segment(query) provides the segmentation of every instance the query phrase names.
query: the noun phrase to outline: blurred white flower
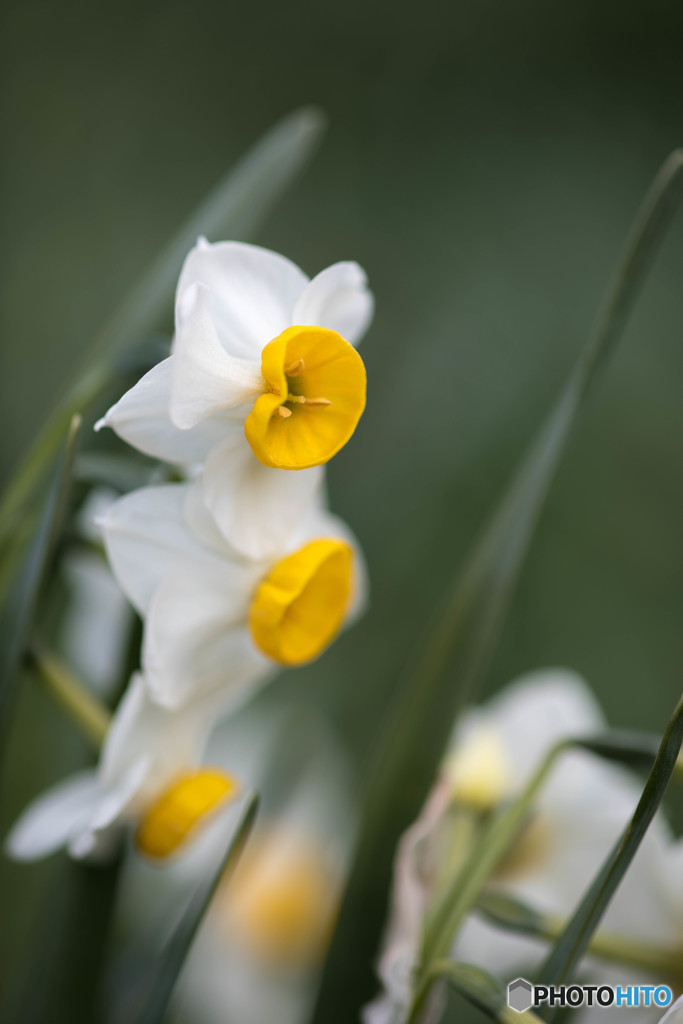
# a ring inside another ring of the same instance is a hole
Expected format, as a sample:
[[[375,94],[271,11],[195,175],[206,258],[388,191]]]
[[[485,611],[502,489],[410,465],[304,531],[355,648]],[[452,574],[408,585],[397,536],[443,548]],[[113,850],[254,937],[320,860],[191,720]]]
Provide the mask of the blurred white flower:
[[[169,1019],[207,1024],[224,1024],[228,1018],[248,1024],[276,1021],[280,1024],[303,1024],[309,1018],[317,978],[332,929],[354,829],[345,758],[322,720],[305,707],[291,707],[274,712],[252,704],[221,726],[208,745],[208,759],[262,794],[262,804],[255,826],[234,872],[221,883],[179,978]],[[120,926],[138,939],[146,931],[150,948],[157,948],[177,919],[177,908],[198,883],[209,875],[221,854],[219,833],[206,831],[184,858],[160,870],[139,859],[127,863],[123,880]]]
[[[99,695],[107,697],[120,682],[126,658],[126,642],[133,618],[130,606],[112,574],[103,554],[85,548],[67,552],[62,563],[69,593],[60,628],[60,648],[76,673]],[[95,523],[106,513],[117,498],[116,492],[103,488],[95,488],[88,496],[76,520],[76,527],[83,539],[93,543],[102,543],[101,530]]]
[[[577,676],[565,671],[545,671],[519,680],[486,706],[466,714],[454,730],[451,752],[419,819],[404,835],[397,852],[391,914],[378,970],[385,991],[365,1011],[365,1024],[381,1024],[401,1017],[412,995],[413,970],[419,959],[424,919],[432,903],[439,874],[440,847],[449,816],[459,812],[485,813],[518,794],[551,747],[565,737],[595,734],[605,728],[603,716],[586,684]],[[502,891],[556,920],[567,919],[633,813],[643,785],[628,772],[584,752],[571,751],[561,756],[537,799],[531,819],[490,882],[491,889]],[[683,949],[683,918],[680,895],[683,861],[681,844],[674,844],[664,820],[656,817],[628,873],[601,924],[600,934],[612,933],[639,943]],[[451,951],[456,959],[479,965],[507,980],[541,962],[545,948],[542,942],[501,930],[473,915],[468,918]],[[633,969],[596,967],[594,959],[588,966],[605,982],[624,983],[634,980]],[[629,1010],[633,1024],[656,1019],[656,1010]],[[599,1020],[607,1024],[609,1012],[600,1007]]]
[[[206,501],[236,523],[232,538],[249,552],[249,514],[269,497],[260,514],[277,527],[279,504],[291,504],[299,491],[303,504],[321,478],[317,467],[329,460],[351,437],[365,404],[365,369],[353,346],[360,340],[372,317],[373,301],[363,270],[354,262],[335,263],[311,280],[287,258],[260,247],[233,242],[211,245],[202,238],[186,259],[177,287],[175,337],[171,356],[156,366],[111,409],[96,427],[111,426],[122,438],[148,454],[176,463],[206,463],[204,479]],[[286,470],[308,470],[296,481]]]
[[[37,860],[66,846],[75,858],[107,859],[116,847],[123,827],[129,822],[138,822],[138,847],[150,856],[159,857],[175,852],[176,848],[205,817],[235,792],[235,783],[228,777],[200,767],[203,748],[221,707],[215,695],[195,702],[180,713],[166,711],[151,701],[142,675],[134,675],[107,733],[98,768],[76,773],[37,798],[21,816],[6,839],[7,854],[18,860]]]
[[[240,702],[279,665],[301,664],[318,656],[361,605],[364,591],[364,569],[356,542],[344,524],[325,510],[319,497],[309,503],[309,509],[275,557],[245,558],[232,550],[207,511],[196,484],[146,488],[123,497],[102,521],[107,551],[114,573],[128,596],[145,620],[143,666],[154,700],[175,708],[195,695],[218,687],[234,705]]]

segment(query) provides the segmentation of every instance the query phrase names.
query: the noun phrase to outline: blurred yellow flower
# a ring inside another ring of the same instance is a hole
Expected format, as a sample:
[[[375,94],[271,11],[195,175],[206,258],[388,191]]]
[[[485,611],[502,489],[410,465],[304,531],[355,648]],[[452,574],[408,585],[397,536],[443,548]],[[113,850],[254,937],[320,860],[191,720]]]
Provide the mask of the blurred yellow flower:
[[[265,828],[248,843],[234,876],[221,894],[224,922],[250,952],[261,960],[286,967],[301,967],[318,962],[323,956],[330,938],[337,908],[338,877],[319,841],[285,824]]]

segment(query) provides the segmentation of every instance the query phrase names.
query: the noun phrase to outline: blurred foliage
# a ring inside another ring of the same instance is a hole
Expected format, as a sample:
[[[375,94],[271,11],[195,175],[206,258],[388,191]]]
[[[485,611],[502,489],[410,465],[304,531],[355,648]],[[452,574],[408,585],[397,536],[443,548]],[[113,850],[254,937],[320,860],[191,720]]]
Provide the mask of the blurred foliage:
[[[310,273],[339,258],[357,258],[367,269],[377,297],[377,320],[362,348],[370,383],[368,408],[356,436],[329,469],[333,505],[355,528],[367,552],[373,588],[372,612],[316,665],[280,679],[263,700],[305,699],[326,709],[357,759],[358,780],[402,664],[423,634],[456,563],[461,559],[583,342],[632,214],[658,164],[683,138],[682,8],[671,0],[542,4],[537,0],[407,4],[279,5],[270,0],[239,6],[201,0],[198,4],[6,0],[2,6],[3,278],[0,318],[0,472],[5,478],[55,402],[92,337],[179,223],[231,164],[276,118],[302,103],[317,102],[330,114],[330,136],[311,170],[283,202],[257,240],[297,260]],[[545,514],[488,684],[491,690],[521,671],[548,664],[568,664],[586,674],[614,724],[661,730],[677,693],[682,649],[683,377],[683,225],[675,225],[616,362],[569,453]],[[26,680],[0,795],[1,833],[30,796],[83,757],[78,740]],[[34,869],[1,863],[0,988],[15,972],[28,934],[40,926],[36,900],[60,861]]]

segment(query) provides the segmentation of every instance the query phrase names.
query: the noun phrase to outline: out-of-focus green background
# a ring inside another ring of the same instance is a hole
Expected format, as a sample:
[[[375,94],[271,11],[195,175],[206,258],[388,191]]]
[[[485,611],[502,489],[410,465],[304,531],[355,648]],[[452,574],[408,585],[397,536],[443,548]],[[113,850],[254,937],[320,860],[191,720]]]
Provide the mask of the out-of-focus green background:
[[[316,160],[256,239],[289,255],[311,274],[336,259],[355,258],[366,267],[377,299],[376,321],[363,347],[370,382],[368,408],[355,437],[329,468],[332,504],[355,528],[367,552],[373,591],[371,614],[317,664],[276,684],[327,709],[360,766],[370,751],[400,668],[425,629],[451,577],[585,338],[635,208],[662,158],[683,141],[683,7],[672,0],[586,0],[397,4],[351,0],[341,4],[122,2],[7,0],[2,5],[2,318],[0,328],[0,474],[5,478],[66,384],[89,340],[186,214],[241,153],[279,116],[302,103],[318,103],[330,116],[330,131]],[[521,671],[549,664],[570,665],[587,675],[614,723],[661,729],[677,695],[683,658],[683,220],[670,235],[614,366],[571,449],[543,520],[487,688],[494,689]],[[23,694],[2,795],[3,829],[32,794],[68,764],[73,737],[35,694]],[[40,871],[1,864],[0,882],[14,909],[0,915],[0,961],[12,975],[35,918]]]

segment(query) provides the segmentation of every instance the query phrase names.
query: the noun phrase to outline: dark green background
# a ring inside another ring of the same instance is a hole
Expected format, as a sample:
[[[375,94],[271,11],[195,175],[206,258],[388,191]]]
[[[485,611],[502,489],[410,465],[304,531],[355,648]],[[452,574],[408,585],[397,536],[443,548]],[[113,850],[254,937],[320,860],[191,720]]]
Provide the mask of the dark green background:
[[[663,157],[683,140],[683,5],[661,0],[538,2],[374,3],[101,3],[7,0],[2,5],[2,306],[0,330],[0,472],[7,474],[57,398],[93,335],[186,214],[243,151],[278,117],[302,103],[318,103],[330,115],[330,132],[316,160],[256,239],[289,255],[311,274],[336,259],[356,258],[366,267],[377,299],[376,321],[362,349],[369,373],[369,406],[355,437],[329,469],[332,504],[355,528],[367,552],[373,589],[371,614],[315,666],[275,683],[279,697],[294,693],[325,706],[362,766],[402,664],[414,650],[456,568],[569,368],[585,336],[636,206]],[[683,289],[683,217],[669,237],[613,367],[571,448],[539,531],[487,688],[493,689],[520,672],[545,665],[569,665],[585,673],[614,723],[661,729],[680,689],[683,637]],[[75,758],[72,735],[32,692],[24,692],[5,778],[2,821],[8,823],[31,795]],[[38,926],[34,902],[49,873],[1,865],[0,963],[14,976],[26,935]]]

